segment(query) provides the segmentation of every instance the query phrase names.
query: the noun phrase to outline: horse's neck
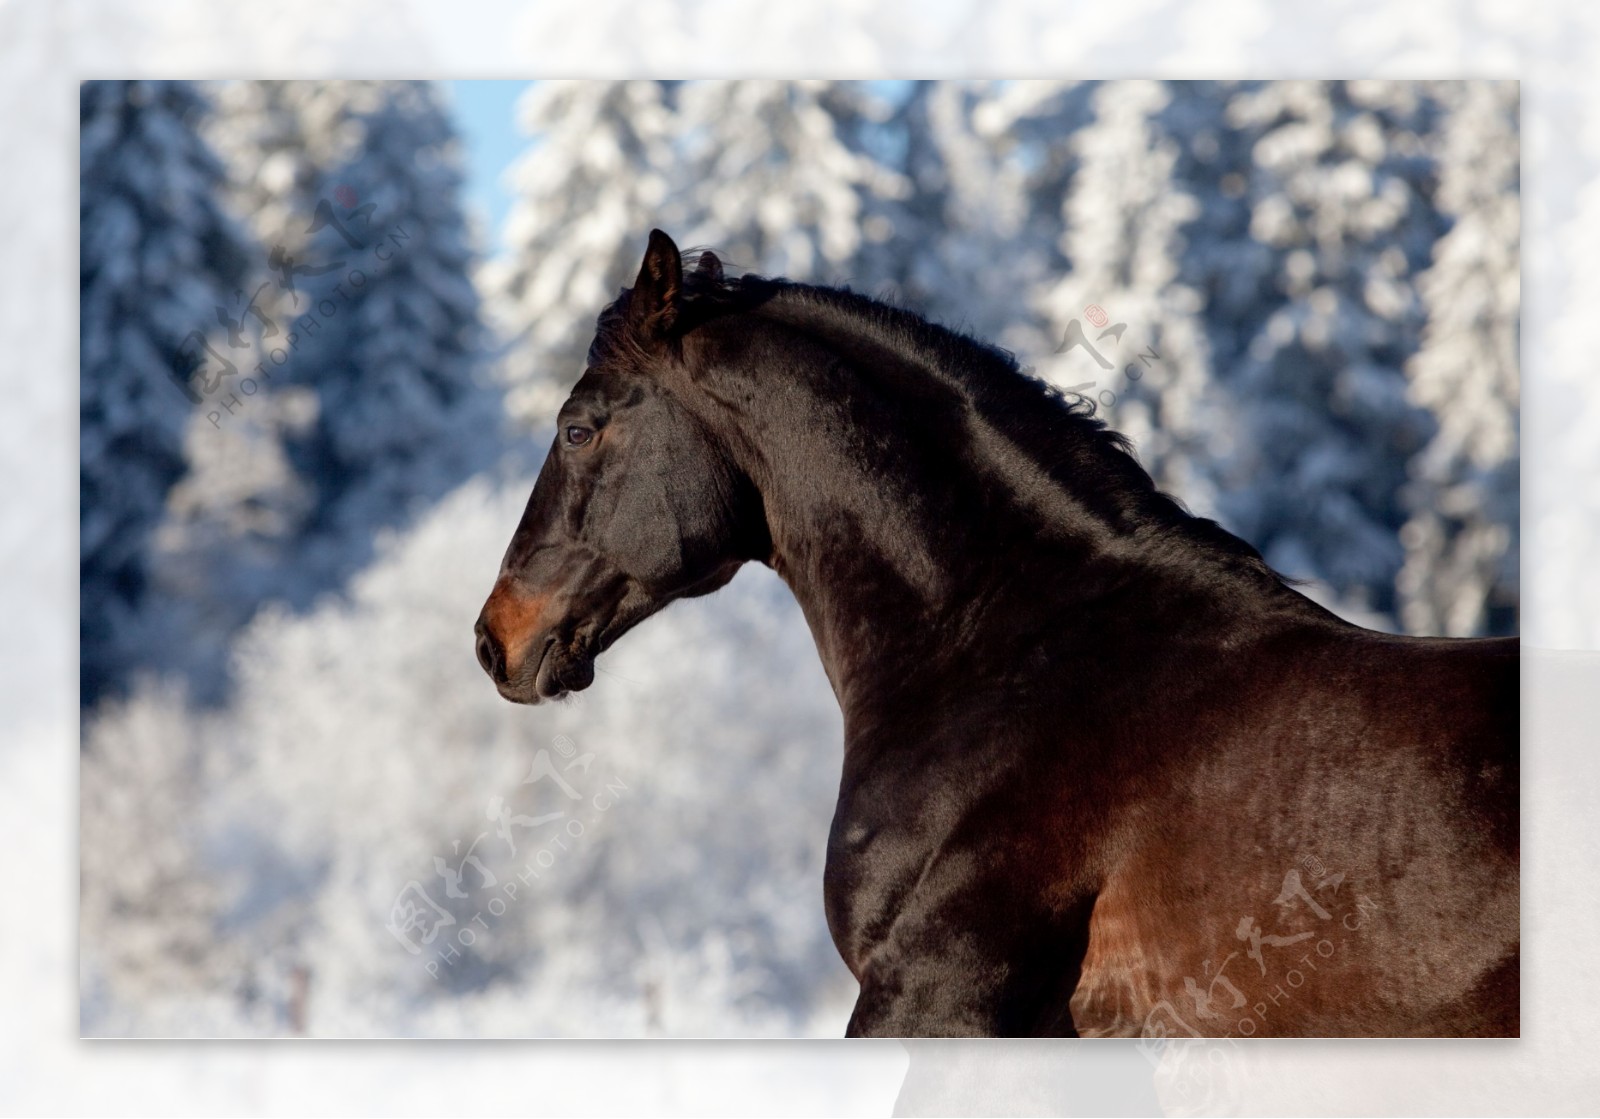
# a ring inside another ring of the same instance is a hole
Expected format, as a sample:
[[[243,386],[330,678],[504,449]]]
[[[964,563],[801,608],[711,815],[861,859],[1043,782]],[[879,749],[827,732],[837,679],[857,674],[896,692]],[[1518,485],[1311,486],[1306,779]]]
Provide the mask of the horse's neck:
[[[848,718],[855,698],[910,685],[942,664],[1002,662],[1017,649],[1019,632],[1083,616],[1113,597],[1128,614],[1165,607],[1184,616],[1131,618],[1144,633],[1232,618],[1256,608],[1281,609],[1285,591],[1263,571],[1248,572],[1184,525],[1153,489],[1130,486],[1089,431],[1068,431],[1084,461],[1077,493],[1030,465],[1002,432],[950,403],[948,390],[876,341],[804,329],[800,332],[831,353],[824,358],[796,356],[794,369],[723,369],[711,394],[722,402],[745,470],[761,493],[773,549],[768,561],[791,588],[806,615],[828,674]],[[846,365],[871,372],[870,378],[844,371]]]
[[[827,431],[811,428],[799,439],[785,441],[765,455],[759,482],[773,550],[768,562],[792,590],[808,621],[830,680],[843,705],[853,690],[877,686],[878,677],[896,673],[895,660],[932,621],[947,614],[963,588],[975,527],[961,520],[959,505],[948,493],[918,493],[913,481],[865,463]]]
[[[789,585],[807,618],[826,671],[848,717],[861,699],[917,684],[919,676],[965,657],[984,656],[986,643],[1014,645],[1017,635],[1002,619],[1025,617],[1037,606],[1063,617],[1072,611],[1074,597],[1099,594],[1114,572],[1140,566],[1127,540],[1089,510],[1098,504],[1056,493],[1054,502],[1007,492],[972,447],[928,447],[901,430],[848,431],[818,418],[838,414],[837,402],[769,391],[755,396],[769,408],[790,410],[790,414],[744,414],[746,468],[761,493],[773,550],[767,561]],[[1072,524],[1044,523],[1068,509]]]

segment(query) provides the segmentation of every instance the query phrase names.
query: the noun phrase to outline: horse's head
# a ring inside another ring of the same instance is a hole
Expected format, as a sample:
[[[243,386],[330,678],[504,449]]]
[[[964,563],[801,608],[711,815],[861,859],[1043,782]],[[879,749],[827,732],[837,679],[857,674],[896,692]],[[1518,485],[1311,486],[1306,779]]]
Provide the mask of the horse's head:
[[[505,698],[528,704],[586,688],[593,680],[595,657],[628,629],[676,598],[708,593],[726,584],[745,560],[762,556],[765,527],[758,498],[708,424],[686,364],[682,335],[683,274],[678,247],[661,231],[653,231],[637,280],[601,317],[586,370],[558,414],[556,436],[476,626],[478,659]],[[699,267],[720,274],[720,267],[708,253]]]

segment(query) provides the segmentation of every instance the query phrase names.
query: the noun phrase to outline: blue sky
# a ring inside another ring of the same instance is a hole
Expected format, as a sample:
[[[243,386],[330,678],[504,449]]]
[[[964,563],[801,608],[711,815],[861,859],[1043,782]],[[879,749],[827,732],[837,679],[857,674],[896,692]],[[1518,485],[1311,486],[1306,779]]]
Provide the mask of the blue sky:
[[[445,81],[465,148],[467,175],[465,201],[469,212],[485,227],[485,251],[492,256],[500,248],[500,232],[512,198],[505,173],[529,142],[518,130],[515,117],[516,100],[531,83],[527,81]]]

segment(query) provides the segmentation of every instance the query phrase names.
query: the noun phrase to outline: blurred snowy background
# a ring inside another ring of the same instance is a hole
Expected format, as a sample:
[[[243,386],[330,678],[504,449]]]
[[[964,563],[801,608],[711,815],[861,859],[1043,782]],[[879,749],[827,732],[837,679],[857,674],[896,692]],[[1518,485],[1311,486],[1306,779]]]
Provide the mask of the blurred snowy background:
[[[822,921],[821,860],[840,764],[839,719],[798,610],[770,572],[750,569],[714,598],[676,605],[607,655],[594,688],[567,704],[528,710],[501,701],[473,661],[470,634],[602,305],[632,278],[649,227],[722,251],[735,267],[875,292],[1008,347],[1040,376],[1095,397],[1163,485],[1242,535],[1346,617],[1394,631],[1459,635],[1518,631],[1519,102],[1512,82],[535,82],[513,97],[447,83],[355,82],[86,82],[81,93],[81,1015],[86,1035],[838,1036],[855,994]],[[521,145],[502,181],[479,145]],[[1092,345],[1061,348],[1074,320]]]

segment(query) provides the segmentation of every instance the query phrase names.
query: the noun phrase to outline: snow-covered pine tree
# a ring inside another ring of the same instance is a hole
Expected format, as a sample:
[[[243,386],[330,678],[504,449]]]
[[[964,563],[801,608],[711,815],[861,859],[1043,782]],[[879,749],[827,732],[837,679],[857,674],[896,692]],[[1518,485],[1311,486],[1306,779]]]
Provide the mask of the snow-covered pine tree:
[[[673,114],[668,83],[645,81],[542,81],[530,89],[519,107],[520,123],[532,144],[513,169],[516,197],[506,223],[507,256],[486,263],[481,271],[489,309],[507,342],[501,365],[510,413],[522,423],[549,424],[581,368],[598,311],[634,278],[648,231],[661,223],[661,208],[668,195],[673,161]]]
[[[1102,404],[1111,423],[1132,439],[1141,462],[1161,486],[1205,516],[1215,513],[1211,469],[1224,436],[1226,413],[1218,407],[1210,380],[1210,358],[1202,322],[1203,296],[1178,280],[1182,228],[1200,212],[1197,201],[1173,180],[1180,142],[1161,127],[1161,116],[1174,98],[1168,82],[1124,81],[1101,84],[1094,93],[1094,121],[1073,136],[1079,163],[1064,204],[1061,249],[1071,269],[1040,293],[1038,305],[1061,349],[1044,368],[1052,382]]]
[[[1050,142],[1023,135],[1019,116],[1033,123],[1059,115],[1064,92],[1075,82],[918,82],[896,92],[892,115],[884,122],[867,120],[849,137],[858,148],[877,151],[905,179],[908,189],[896,198],[870,192],[863,200],[863,244],[855,262],[853,283],[893,298],[939,322],[1030,355],[1049,349],[1044,330],[1018,294],[1038,283],[1055,264],[1039,246],[1054,251],[1055,231],[1041,238],[1031,221],[1037,215],[1031,200],[1040,161],[1028,156]]]
[[[133,660],[154,666],[160,643],[140,640],[138,615],[150,586],[150,544],[172,486],[184,475],[183,432],[196,409],[184,392],[189,363],[180,361],[180,349],[194,351],[216,331],[217,308],[230,302],[253,256],[242,232],[219,205],[225,173],[198,133],[208,103],[191,83],[89,80],[80,86],[80,501],[81,701],[87,705],[117,688]]]
[[[1519,459],[1517,422],[1519,402],[1520,237],[1518,83],[1511,81],[1439,82],[1436,91],[1447,107],[1442,133],[1438,203],[1455,222],[1434,248],[1432,265],[1417,281],[1429,316],[1421,349],[1408,365],[1411,401],[1428,409],[1438,422],[1438,433],[1412,461],[1405,502],[1411,516],[1400,532],[1407,556],[1399,577],[1402,622],[1409,632],[1455,636],[1516,631],[1518,593]]]
[[[814,282],[844,283],[856,278],[856,263],[866,237],[888,238],[893,233],[892,223],[867,219],[867,200],[902,199],[909,186],[884,152],[873,152],[862,141],[865,125],[885,119],[889,107],[858,82],[742,80],[691,82],[681,89],[677,127],[683,148],[667,218],[682,245],[713,245],[734,268]]]
[[[309,236],[306,231],[330,170],[356,157],[364,133],[356,117],[380,109],[390,83],[376,80],[292,81],[232,81],[216,83],[213,88],[215,110],[206,127],[206,136],[229,169],[229,192],[235,210],[246,217],[259,240],[270,246],[288,238],[301,248]]]
[[[1071,269],[1066,232],[1067,204],[1081,166],[1082,152],[1076,136],[1093,121],[1099,83],[1075,80],[1037,80],[999,83],[993,89],[993,94],[974,110],[974,122],[979,131],[1005,147],[1007,162],[1018,166],[1025,179],[1024,217],[1017,248],[1019,273],[1026,284],[1026,292],[997,293],[1002,305],[1011,308],[1011,314],[1037,322],[1037,337],[1030,337],[1027,352],[1046,364],[1059,341],[1033,294],[1052,286]]]
[[[493,461],[501,445],[500,396],[487,385],[472,253],[462,207],[459,145],[446,108],[431,83],[385,82],[361,86],[333,125],[348,138],[345,160],[321,170],[314,208],[300,219],[321,239],[322,255],[349,262],[337,272],[343,294],[336,301],[317,299],[316,347],[296,366],[295,380],[316,393],[315,420],[284,435],[290,460],[314,490],[314,508],[303,530],[301,562],[337,580],[366,559],[377,530],[402,523],[425,505]],[[309,334],[307,316],[295,324]]]
[[[248,397],[218,393],[193,415],[184,441],[188,472],[170,494],[167,517],[156,540],[155,589],[171,634],[169,666],[185,674],[190,699],[211,705],[226,697],[230,641],[263,601],[284,596],[306,599],[324,587],[295,556],[306,520],[313,512],[315,492],[288,461],[284,436],[314,420],[318,410],[314,391],[293,381],[298,368],[270,364],[272,350],[304,359],[315,347],[283,347],[312,282],[300,278],[296,291],[287,291],[273,267],[273,250],[307,261],[307,228],[325,168],[350,149],[350,102],[374,82],[229,81],[210,86],[214,108],[203,131],[228,170],[227,201],[259,240],[247,281],[227,309],[246,348],[237,352],[255,374]]]
[[[312,88],[322,83],[283,81],[230,81],[217,83],[211,91],[215,106],[205,134],[229,170],[229,197],[235,211],[243,216],[264,244],[279,240],[297,219],[302,227],[317,185],[317,154],[310,149],[308,128],[303,106]],[[313,134],[327,136],[326,129]]]
[[[1102,83],[1072,80],[1001,81],[986,86],[986,96],[972,109],[973,128],[1002,150],[1008,164],[1016,166],[1024,178],[1024,210],[1019,248],[1027,257],[1038,257],[1040,276],[1027,276],[1028,288],[1055,283],[1072,265],[1066,254],[1065,220],[1067,201],[1080,168],[1082,152],[1075,138],[1095,117],[1095,98]],[[1016,314],[1035,314],[1015,288],[1006,299]],[[1052,349],[1058,339],[1050,338],[1044,352]]]
[[[261,314],[248,318],[252,362],[265,364],[258,391],[212,421],[198,413],[185,440],[190,473],[174,490],[158,547],[163,610],[178,630],[192,697],[212,703],[225,695],[228,643],[262,603],[278,598],[301,606],[343,581],[372,552],[373,536],[481,465],[497,448],[498,400],[469,378],[453,354],[472,347],[476,308],[453,192],[457,182],[441,107],[405,84],[376,81],[225,82],[217,87],[218,111],[208,133],[230,169],[229,196],[262,241],[240,303],[251,301]],[[386,205],[399,205],[395,193],[423,198],[429,232],[379,249],[378,205],[368,184],[381,180]],[[397,338],[372,317],[394,314],[404,321]],[[359,291],[350,286],[351,268],[370,278]],[[408,127],[389,120],[409,113],[420,118]]]
[[[329,172],[359,157],[364,131],[358,118],[382,107],[387,83],[369,80],[335,81],[236,81],[215,85],[216,108],[206,134],[229,170],[229,200],[234,211],[243,216],[265,249],[255,263],[261,279],[277,280],[256,295],[256,304],[277,321],[286,322],[307,311],[306,293],[329,288],[339,279],[311,274],[339,242],[313,228],[318,205],[330,189]],[[288,260],[292,274],[286,278],[279,265]],[[285,383],[276,380],[272,387],[282,389]]]
[[[1231,81],[1186,81],[1170,83],[1175,95],[1159,118],[1159,126],[1178,143],[1178,155],[1172,178],[1196,203],[1196,215],[1183,227],[1177,262],[1177,281],[1201,294],[1213,377],[1225,391],[1237,373],[1251,341],[1267,314],[1284,301],[1278,285],[1276,256],[1271,248],[1251,236],[1252,198],[1254,145],[1260,132],[1230,120],[1229,108],[1235,97],[1262,84]]]
[[[1249,341],[1227,379],[1242,422],[1232,480],[1221,500],[1226,519],[1286,574],[1324,580],[1347,611],[1392,625],[1396,578],[1403,557],[1398,532],[1407,515],[1399,497],[1409,459],[1431,434],[1428,415],[1407,400],[1403,365],[1418,346],[1424,313],[1414,285],[1442,228],[1431,201],[1434,167],[1426,149],[1436,108],[1413,82],[1273,82],[1237,93],[1227,107],[1227,120],[1254,138],[1247,178],[1251,237],[1271,249],[1277,298],[1257,303],[1254,315],[1235,326]]]

